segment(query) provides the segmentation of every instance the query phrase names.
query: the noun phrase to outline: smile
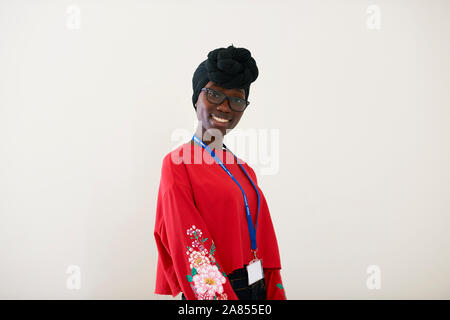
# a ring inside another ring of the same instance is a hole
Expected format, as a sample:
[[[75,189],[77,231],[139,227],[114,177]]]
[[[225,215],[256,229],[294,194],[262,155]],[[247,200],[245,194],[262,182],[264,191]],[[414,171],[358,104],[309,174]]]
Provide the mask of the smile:
[[[226,123],[230,122],[230,119],[226,119],[218,117],[214,115],[211,115],[212,119],[218,122],[222,123]]]

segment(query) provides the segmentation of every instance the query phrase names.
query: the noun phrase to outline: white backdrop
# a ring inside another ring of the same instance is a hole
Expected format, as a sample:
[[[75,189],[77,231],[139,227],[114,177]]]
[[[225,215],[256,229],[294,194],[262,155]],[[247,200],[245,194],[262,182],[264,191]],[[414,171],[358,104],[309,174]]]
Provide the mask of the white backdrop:
[[[288,299],[450,299],[450,199],[450,44],[449,1],[418,1],[248,1],[15,1],[0,0],[0,299],[172,299],[154,294],[157,251],[153,235],[157,192],[163,155],[184,141],[177,134],[192,135],[197,121],[191,101],[193,72],[210,50],[231,44],[251,50],[261,73],[249,92],[251,104],[238,125],[239,129],[279,132],[272,158],[279,166],[268,175],[260,161],[251,161],[269,205],[280,248],[283,281]]]

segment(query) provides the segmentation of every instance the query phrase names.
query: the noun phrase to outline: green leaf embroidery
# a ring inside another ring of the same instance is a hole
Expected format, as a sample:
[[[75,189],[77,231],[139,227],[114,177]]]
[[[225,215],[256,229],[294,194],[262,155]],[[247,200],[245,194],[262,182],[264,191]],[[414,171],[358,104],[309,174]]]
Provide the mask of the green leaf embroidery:
[[[209,238],[206,238],[202,240],[202,244],[203,243]]]
[[[192,276],[195,276],[197,273],[196,269],[194,268],[192,268],[191,273]]]
[[[281,289],[283,289],[283,287],[281,283],[279,283],[275,285],[277,286],[277,287]]]
[[[227,276],[225,272],[223,272],[223,276],[226,277],[227,277]]]
[[[193,280],[192,276],[190,275],[185,276],[187,277],[188,282],[192,282]]]

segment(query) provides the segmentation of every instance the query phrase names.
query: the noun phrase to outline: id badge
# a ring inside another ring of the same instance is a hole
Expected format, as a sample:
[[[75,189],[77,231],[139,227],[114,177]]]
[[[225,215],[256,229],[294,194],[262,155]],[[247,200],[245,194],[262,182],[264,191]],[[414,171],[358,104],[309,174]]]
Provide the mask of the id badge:
[[[246,267],[248,275],[248,285],[250,285],[264,278],[264,274],[262,265],[262,261],[259,259],[255,259],[250,262]]]

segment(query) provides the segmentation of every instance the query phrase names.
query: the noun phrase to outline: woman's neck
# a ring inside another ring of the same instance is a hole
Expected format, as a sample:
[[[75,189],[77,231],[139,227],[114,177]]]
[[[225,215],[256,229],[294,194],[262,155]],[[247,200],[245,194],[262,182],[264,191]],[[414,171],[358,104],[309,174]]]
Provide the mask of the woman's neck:
[[[208,130],[204,129],[200,121],[199,120],[199,125],[198,125],[195,133],[198,138],[203,141],[205,145],[212,149],[221,150],[223,145],[223,136],[221,132],[217,129],[212,129]],[[196,143],[195,141],[191,140],[192,145]]]

